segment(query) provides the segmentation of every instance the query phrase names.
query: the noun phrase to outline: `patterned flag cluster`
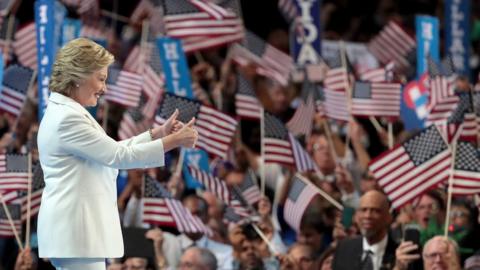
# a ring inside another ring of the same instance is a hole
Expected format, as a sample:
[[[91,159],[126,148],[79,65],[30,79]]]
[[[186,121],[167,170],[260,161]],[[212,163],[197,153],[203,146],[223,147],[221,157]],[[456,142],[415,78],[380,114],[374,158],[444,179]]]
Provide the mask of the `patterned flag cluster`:
[[[434,188],[448,179],[450,171],[451,157],[451,153],[440,132],[436,126],[432,126],[423,130],[403,143],[384,153],[372,161],[369,168],[377,180],[379,185],[385,192],[392,203],[392,208],[398,208],[411,201],[422,194],[430,188]]]
[[[241,192],[242,196],[249,205],[254,205],[260,200],[262,196],[260,190],[258,186],[254,181],[255,174],[254,173],[250,168],[245,174],[245,176],[242,182],[238,187],[238,190]]]
[[[25,101],[27,97],[27,92],[31,82],[33,78],[34,73],[31,69],[18,65],[14,64],[9,66],[4,70],[3,81],[3,85],[0,91],[0,110],[1,110],[16,116],[19,116],[22,110]]]
[[[194,178],[203,185],[205,189],[213,193],[217,198],[221,199],[224,203],[229,204],[231,199],[231,195],[225,181],[223,181],[207,172],[193,167],[189,166],[189,169],[192,176]]]
[[[452,195],[471,195],[475,194],[480,193],[480,160],[476,149],[471,143],[460,141],[456,147],[455,161],[453,174],[452,179],[453,183],[452,188]]]
[[[228,150],[231,144],[238,122],[233,118],[213,108],[203,105],[199,102],[167,93],[164,98],[157,112],[155,119],[155,123],[159,125],[163,124],[178,107],[180,113],[177,119],[185,123],[196,117],[195,125],[194,125],[199,134],[197,145],[209,153],[222,158],[226,159],[228,154]]]
[[[122,105],[129,107],[135,107],[139,104],[142,88],[142,76],[125,70],[121,70],[114,68],[110,68],[108,77],[107,82],[107,86],[108,90],[105,96],[106,100]]]
[[[143,116],[142,112],[137,108],[133,108],[124,112],[122,120],[118,131],[118,135],[121,140],[124,140],[135,136],[148,130],[151,126],[151,122]]]
[[[176,0],[164,0],[164,21],[167,35],[173,38],[181,39],[183,43],[183,47],[186,53],[219,46],[239,41],[244,37],[244,30],[242,21],[235,12],[229,9],[208,1],[194,0],[184,0],[180,1]]]
[[[313,118],[316,110],[315,105],[314,96],[316,91],[317,86],[313,83],[306,80],[303,84],[300,97],[300,103],[294,114],[290,120],[285,124],[290,131],[290,132],[296,136],[301,135],[305,135],[309,136],[312,129],[313,122]]]
[[[135,46],[131,51],[124,64],[124,69],[138,74],[142,74],[143,80],[142,90],[147,96],[146,102],[142,110],[144,115],[151,119],[154,115],[163,92],[164,92],[164,77],[158,48],[152,43],[146,43],[143,48],[140,46]]]
[[[190,211],[182,205],[181,201],[172,198],[168,191],[156,180],[146,175],[144,182],[144,193],[142,218],[143,222],[163,226],[176,227],[181,233],[208,233],[209,230],[199,217],[192,215]]]
[[[0,207],[0,237],[14,237],[15,235],[7,216],[7,215],[3,207]],[[8,210],[12,219],[15,229],[15,230],[19,235],[21,232],[21,227],[22,223],[21,218],[21,206],[17,204],[10,204],[12,205],[7,205]]]
[[[251,32],[247,32],[245,42],[244,40],[244,45],[234,44],[231,50],[231,54],[235,62],[243,66],[253,63],[257,64],[257,73],[275,80],[283,85],[286,85],[290,76],[290,72],[293,68],[293,60],[290,56],[270,45],[260,38]]]
[[[392,61],[395,63],[395,67],[402,69],[404,69],[410,66],[408,55],[415,50],[416,46],[415,40],[399,26],[399,25],[392,21],[386,25],[378,35],[369,42],[368,47],[370,51],[381,63],[386,64]]]
[[[317,111],[324,113],[328,117],[335,120],[344,121],[348,122],[351,117],[348,107],[348,102],[349,104],[348,97],[346,91],[342,90],[336,91],[338,90],[333,90],[325,88],[321,91],[323,92],[320,96],[320,100],[317,100],[316,105],[317,103]]]
[[[255,119],[261,119],[262,106],[258,99],[250,82],[242,75],[238,73],[237,76],[237,92],[235,95],[235,100],[236,114],[241,117]]]
[[[324,81],[324,87],[328,89],[342,92],[346,92],[350,86],[349,77],[349,73],[353,71],[345,54],[345,63],[343,63],[342,58],[341,51],[338,51],[335,55],[329,62],[328,64],[330,68],[327,72]]]
[[[31,201],[30,216],[32,217],[38,214],[40,207],[43,191],[45,184],[43,175],[43,171],[39,162],[38,164],[34,165],[33,171],[32,182]],[[22,214],[22,220],[27,220],[27,211],[28,205],[27,201],[28,191],[20,191],[18,199],[13,202],[21,204]]]
[[[359,76],[362,81],[375,82],[388,82],[392,80],[393,78],[393,70],[395,65],[394,62],[390,62],[384,67],[372,69],[367,70],[359,75]]]
[[[284,210],[284,216],[285,220],[295,231],[299,232],[301,220],[305,211],[309,204],[312,200],[317,194],[316,190],[312,187],[310,183],[306,182],[301,178],[296,175],[292,178],[292,183],[285,203]]]
[[[28,67],[32,69],[37,69],[37,53],[36,38],[35,23],[32,22],[15,32],[15,40],[13,43],[13,48],[19,62],[24,66]]]
[[[401,84],[397,83],[377,82],[370,83],[357,81],[354,86],[352,93],[352,105],[351,110],[353,115],[361,116],[400,117],[401,90]]]
[[[446,65],[438,65],[430,56],[427,59],[428,64],[429,78],[430,79],[426,81],[429,83],[430,95],[430,108],[437,104],[442,103],[446,99],[454,95],[456,75],[454,74],[453,65],[454,64],[447,60]],[[445,59],[451,59],[450,57]]]
[[[300,172],[309,171],[311,170],[318,171],[318,167],[301,145],[295,138],[286,128],[281,121],[274,116],[266,112],[264,115],[265,136],[263,139],[263,144],[265,156],[264,157],[266,163],[278,163],[296,168]]]
[[[3,153],[5,154],[0,154],[0,190],[6,191],[17,190],[26,190],[28,187],[28,160],[27,155],[21,154],[7,154]]]

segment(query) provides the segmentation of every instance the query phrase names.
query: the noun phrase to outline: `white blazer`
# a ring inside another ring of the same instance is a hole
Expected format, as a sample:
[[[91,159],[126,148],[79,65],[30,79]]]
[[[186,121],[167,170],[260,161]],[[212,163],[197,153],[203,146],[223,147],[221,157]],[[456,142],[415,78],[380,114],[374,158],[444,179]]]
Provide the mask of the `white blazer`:
[[[104,131],[84,107],[72,99],[61,94],[52,92],[50,96],[48,106],[40,125],[38,135],[39,158],[44,174],[45,183],[38,220],[38,234],[39,256],[43,258],[52,258],[93,257],[108,258],[123,257],[124,250],[117,204],[116,179],[119,169],[145,168],[164,166],[164,152],[162,140],[151,141],[150,135],[146,132],[130,139],[118,142],[107,136]]]

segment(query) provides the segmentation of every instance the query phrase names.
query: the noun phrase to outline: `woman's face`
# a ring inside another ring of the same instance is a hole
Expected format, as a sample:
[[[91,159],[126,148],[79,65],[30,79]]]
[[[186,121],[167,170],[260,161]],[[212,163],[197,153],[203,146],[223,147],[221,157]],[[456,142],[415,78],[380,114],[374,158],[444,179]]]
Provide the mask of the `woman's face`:
[[[79,85],[78,90],[75,94],[74,99],[84,107],[89,107],[96,106],[97,102],[101,95],[103,95],[106,91],[106,87],[105,83],[107,78],[108,72],[108,67],[105,67],[96,71],[88,77]]]

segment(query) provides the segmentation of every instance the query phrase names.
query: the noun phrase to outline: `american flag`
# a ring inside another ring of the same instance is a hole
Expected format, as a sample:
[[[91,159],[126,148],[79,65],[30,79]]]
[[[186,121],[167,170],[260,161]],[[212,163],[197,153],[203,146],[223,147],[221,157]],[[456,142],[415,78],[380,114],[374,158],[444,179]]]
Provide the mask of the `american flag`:
[[[151,121],[145,118],[139,108],[131,108],[124,112],[122,120],[118,131],[118,135],[121,140],[124,140],[135,136],[148,130],[151,126]]]
[[[172,198],[169,192],[156,180],[148,176],[145,176],[144,183],[144,188],[143,207],[142,218],[143,222],[163,226],[176,227],[180,233],[206,233],[210,231],[203,222],[196,216],[192,215],[190,211],[182,205],[181,201]]]
[[[244,37],[244,31],[243,22],[235,12],[229,9],[208,1],[194,0],[185,1],[171,0],[164,0],[164,20],[167,35],[173,38],[182,39],[184,51],[187,53],[219,46],[239,41]]]
[[[264,113],[264,125],[265,129],[263,141],[264,152],[265,154],[264,159],[265,163],[278,163],[294,167],[300,172],[312,170],[318,171],[318,167],[301,145],[295,138],[286,128],[282,122],[274,116],[266,112]]]
[[[378,82],[372,82],[374,83],[356,81],[352,93],[351,111],[354,116],[368,116],[391,117],[400,117],[401,90],[402,86],[398,83]]]
[[[312,200],[317,194],[316,190],[311,186],[311,184],[305,181],[297,175],[295,175],[292,180],[288,196],[285,202],[284,212],[284,216],[285,220],[295,231],[299,232],[301,220],[305,211],[309,204]]]
[[[475,194],[480,193],[480,160],[475,146],[468,142],[459,141],[456,147],[455,162],[453,170],[452,183],[452,194],[457,195],[471,195]]]
[[[237,75],[237,92],[235,95],[235,100],[236,114],[241,117],[249,118],[254,119],[260,119],[262,110],[262,106],[259,101],[250,82],[242,75],[239,72]]]
[[[241,192],[242,196],[249,205],[255,205],[261,198],[261,194],[260,190],[258,186],[254,181],[255,173],[250,169],[245,172],[245,175],[242,182],[238,187],[239,191]]]
[[[16,116],[19,116],[22,110],[25,101],[27,97],[27,93],[34,74],[33,70],[16,64],[8,66],[4,71],[3,80],[3,85],[0,91],[0,110],[7,112]]]
[[[290,23],[294,21],[294,20],[299,14],[300,13],[295,0],[279,0],[278,3],[278,8],[281,14],[282,14],[286,21]]]
[[[323,92],[323,101],[320,103],[323,104],[323,110],[321,108],[319,105],[319,100],[317,100],[317,111],[323,111],[324,113],[329,118],[341,121],[349,121],[351,117],[348,107],[349,102],[346,91],[342,90],[332,90],[324,87]]]
[[[300,135],[304,135],[309,136],[312,130],[313,120],[316,108],[315,107],[314,95],[317,90],[315,84],[307,80],[305,80],[302,87],[300,98],[300,103],[294,114],[290,120],[286,124],[286,125],[290,132],[296,136]]]
[[[458,137],[458,140],[465,141],[476,142],[478,132],[477,121],[473,105],[473,99],[470,92],[460,92],[456,95],[460,98],[456,108],[452,112],[447,121],[446,125],[444,125],[447,130],[446,134],[449,142],[450,142],[456,138],[454,137]]]
[[[4,201],[8,204],[17,199],[18,199],[19,193],[19,191],[17,190],[10,190],[8,191],[0,190],[0,194],[2,194]]]
[[[0,207],[0,237],[11,237],[15,236],[14,232],[6,214],[4,207]],[[8,211],[12,219],[15,229],[15,230],[19,235],[21,232],[21,227],[22,223],[21,218],[21,209],[20,205],[16,204],[11,204],[13,205],[7,205]]]
[[[229,189],[227,186],[225,181],[223,181],[209,173],[200,169],[189,166],[189,170],[193,178],[195,179],[205,187],[205,189],[211,192],[218,198],[227,204],[230,204],[231,196]]]
[[[392,208],[398,208],[409,202],[422,194],[429,189],[437,186],[447,180],[449,176],[451,161],[451,152],[440,132],[436,126],[430,126],[407,140],[403,143],[384,153],[371,162],[369,168],[377,180],[379,185],[385,192],[392,203]]]
[[[359,75],[361,80],[369,82],[389,82],[393,80],[393,72],[395,64],[394,62],[390,62],[384,67],[376,68],[367,70]]]
[[[398,25],[392,21],[386,25],[378,35],[369,42],[368,47],[370,51],[381,63],[386,64],[393,60],[396,68],[404,69],[410,66],[410,62],[407,58],[410,53],[416,49],[416,41]]]
[[[345,93],[350,86],[349,75],[353,70],[348,60],[347,55],[345,55],[345,63],[342,63],[342,54],[340,50],[334,55],[334,57],[328,60],[328,64],[330,68],[327,72],[324,81],[324,87],[331,90],[344,91]]]
[[[23,154],[0,154],[0,190],[7,191],[22,189],[25,190],[28,188],[28,162],[27,155]]]
[[[428,113],[426,119],[426,126],[435,124],[440,126],[441,125],[445,125],[445,123],[457,106],[459,102],[459,96],[455,95],[446,98],[436,104],[429,106]]]
[[[108,90],[105,95],[105,99],[112,102],[129,107],[135,107],[139,104],[142,88],[142,77],[141,75],[124,70],[122,70],[115,68],[109,68],[109,75],[107,81],[107,86]]]
[[[35,216],[39,212],[41,201],[41,199],[45,185],[43,174],[43,171],[39,162],[33,168],[32,184],[31,199],[31,217]],[[28,205],[27,201],[28,191],[20,191],[18,196],[20,197],[13,202],[16,203],[21,204],[22,210],[22,220],[27,220],[27,209]]]
[[[247,32],[245,42],[244,40],[244,45],[234,44],[230,52],[234,61],[243,66],[253,63],[257,64],[257,73],[273,79],[282,84],[283,85],[287,85],[291,70],[294,68],[293,60],[290,56],[270,45],[260,38],[251,32]]]
[[[154,115],[161,98],[164,91],[164,79],[159,52],[159,51],[156,45],[152,43],[146,43],[144,47],[136,46],[132,49],[124,64],[124,69],[138,74],[142,74],[143,80],[142,90],[148,97],[142,110],[145,116],[151,119]]]
[[[32,22],[15,32],[15,41],[13,42],[13,46],[14,52],[17,57],[19,62],[24,66],[28,67],[32,69],[37,69],[37,55],[36,36],[35,23]]]
[[[435,104],[440,103],[445,99],[454,95],[456,75],[454,73],[453,68],[448,65],[444,66],[443,65],[439,65],[430,57],[427,58],[429,76],[429,80],[426,80],[429,82],[430,96],[430,106],[434,106]]]
[[[155,119],[155,124],[159,125],[163,124],[174,111],[174,110],[178,108],[180,113],[177,119],[185,123],[196,117],[194,126],[199,134],[197,145],[211,154],[226,159],[228,150],[231,144],[238,122],[233,118],[213,108],[203,105],[196,101],[166,93],[164,97],[163,101],[158,110]]]

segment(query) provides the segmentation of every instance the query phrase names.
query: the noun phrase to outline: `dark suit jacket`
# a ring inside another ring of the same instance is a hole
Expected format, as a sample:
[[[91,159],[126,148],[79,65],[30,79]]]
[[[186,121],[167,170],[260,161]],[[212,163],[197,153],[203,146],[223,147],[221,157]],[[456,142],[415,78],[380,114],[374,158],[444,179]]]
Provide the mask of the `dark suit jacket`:
[[[361,264],[363,252],[363,246],[362,241],[363,237],[360,236],[355,238],[343,240],[338,245],[335,252],[334,257],[332,268],[334,270],[346,270],[361,269]],[[391,237],[388,237],[386,249],[382,261],[381,270],[387,270],[392,269],[395,265],[395,252],[398,245],[394,241]]]

